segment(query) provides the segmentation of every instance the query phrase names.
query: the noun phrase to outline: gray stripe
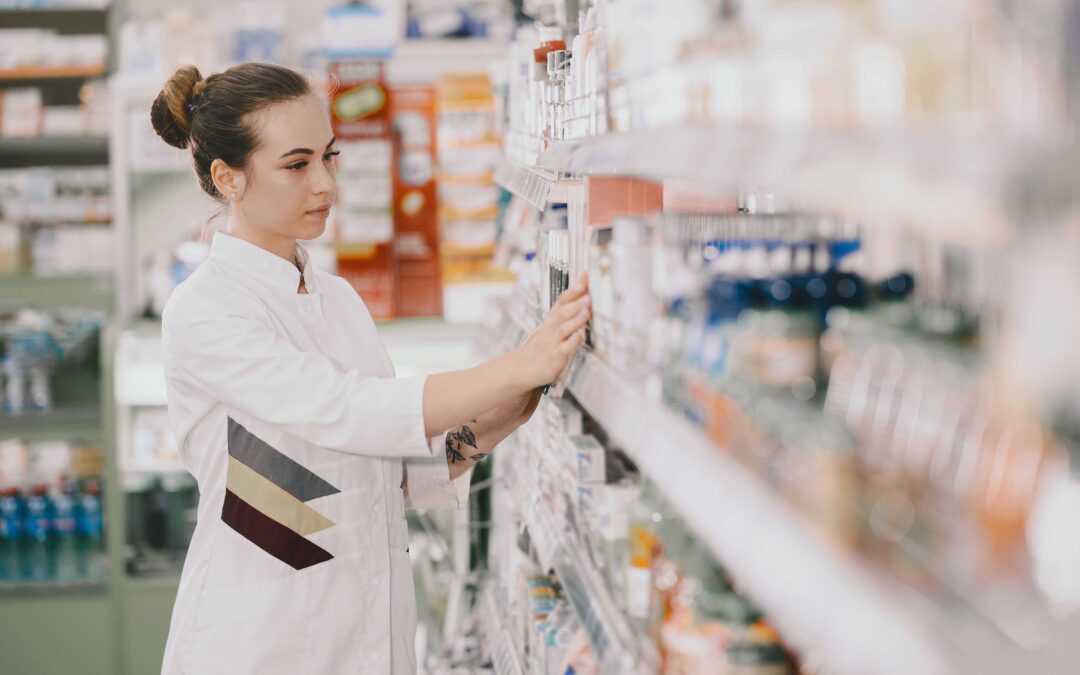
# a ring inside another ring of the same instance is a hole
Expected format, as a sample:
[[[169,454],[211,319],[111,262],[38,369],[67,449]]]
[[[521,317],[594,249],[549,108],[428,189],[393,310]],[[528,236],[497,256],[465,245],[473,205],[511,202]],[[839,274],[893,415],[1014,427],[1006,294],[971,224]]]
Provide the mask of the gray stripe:
[[[228,421],[228,450],[229,454],[273,483],[303,502],[338,493],[339,490],[309,470],[258,438],[230,417]]]

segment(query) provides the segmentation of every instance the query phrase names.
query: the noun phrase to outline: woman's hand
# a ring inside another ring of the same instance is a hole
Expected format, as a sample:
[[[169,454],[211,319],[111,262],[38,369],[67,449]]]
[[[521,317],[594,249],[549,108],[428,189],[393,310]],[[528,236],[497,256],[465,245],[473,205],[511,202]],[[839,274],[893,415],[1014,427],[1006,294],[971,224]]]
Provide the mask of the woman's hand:
[[[586,339],[584,329],[591,316],[590,298],[588,294],[587,276],[582,275],[577,283],[562,294],[543,322],[517,351],[515,360],[520,366],[524,384],[531,390],[551,384],[561,375]]]

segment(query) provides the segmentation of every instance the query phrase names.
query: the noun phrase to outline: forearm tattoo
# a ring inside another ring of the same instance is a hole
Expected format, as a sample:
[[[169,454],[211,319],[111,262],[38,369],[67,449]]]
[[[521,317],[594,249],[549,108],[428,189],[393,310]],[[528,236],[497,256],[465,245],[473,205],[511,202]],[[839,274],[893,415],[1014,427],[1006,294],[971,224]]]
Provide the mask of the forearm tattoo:
[[[445,451],[447,459],[451,464],[466,461],[466,454],[470,447],[473,451],[467,458],[477,463],[487,457],[487,453],[478,452],[477,441],[474,433],[468,425],[463,425],[458,430],[447,433],[445,443]],[[473,424],[477,420],[472,420]]]

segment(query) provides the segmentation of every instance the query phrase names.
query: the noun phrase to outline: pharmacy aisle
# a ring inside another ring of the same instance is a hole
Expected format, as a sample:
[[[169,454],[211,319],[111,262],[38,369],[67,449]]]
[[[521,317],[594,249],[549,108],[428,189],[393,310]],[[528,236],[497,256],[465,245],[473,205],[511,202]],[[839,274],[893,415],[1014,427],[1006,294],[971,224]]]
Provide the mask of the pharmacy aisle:
[[[587,276],[592,313],[580,352],[543,394],[533,415],[472,470],[467,508],[408,512],[408,553],[416,586],[418,671],[427,675],[992,675],[1073,673],[1080,658],[1080,387],[1077,217],[1077,2],[982,0],[382,0],[304,3],[199,0],[181,7],[154,0],[0,3],[0,673],[157,673],[203,494],[176,447],[164,363],[162,313],[177,287],[199,270],[235,213],[196,182],[190,152],[166,145],[151,123],[150,107],[175,67],[195,63],[204,76],[253,60],[300,70],[325,102],[337,196],[317,237],[303,242],[311,267],[343,278],[365,303],[399,378],[468,367],[524,345],[564,292]],[[270,508],[303,543],[334,548],[323,501],[310,532]]]
[[[489,663],[497,673],[1068,673],[1076,662],[1077,599],[1076,359],[1066,355],[1079,327],[1075,302],[1060,293],[1077,282],[1068,230],[1075,203],[1062,181],[1076,154],[1062,151],[1075,118],[1073,85],[1061,70],[1064,16],[1045,2],[1029,12],[991,3],[802,3],[615,0],[611,2],[523,3],[542,22],[519,27],[507,51],[502,101],[503,149],[495,179],[514,196],[503,216],[498,254],[517,272],[517,291],[489,323],[481,348],[496,355],[521,344],[569,285],[587,271],[593,311],[586,348],[546,397],[532,420],[494,454],[488,568],[474,591],[475,617],[443,673]],[[1029,75],[1011,79],[1004,73],[1022,62]]]

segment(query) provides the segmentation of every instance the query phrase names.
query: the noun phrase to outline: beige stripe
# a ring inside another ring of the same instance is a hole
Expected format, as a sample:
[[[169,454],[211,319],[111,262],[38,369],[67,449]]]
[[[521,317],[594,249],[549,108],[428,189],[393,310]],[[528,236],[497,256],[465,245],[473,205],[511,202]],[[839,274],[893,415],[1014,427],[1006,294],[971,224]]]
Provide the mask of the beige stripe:
[[[304,536],[332,527],[334,523],[233,457],[230,456],[227,477],[227,488],[250,505],[270,518]]]

